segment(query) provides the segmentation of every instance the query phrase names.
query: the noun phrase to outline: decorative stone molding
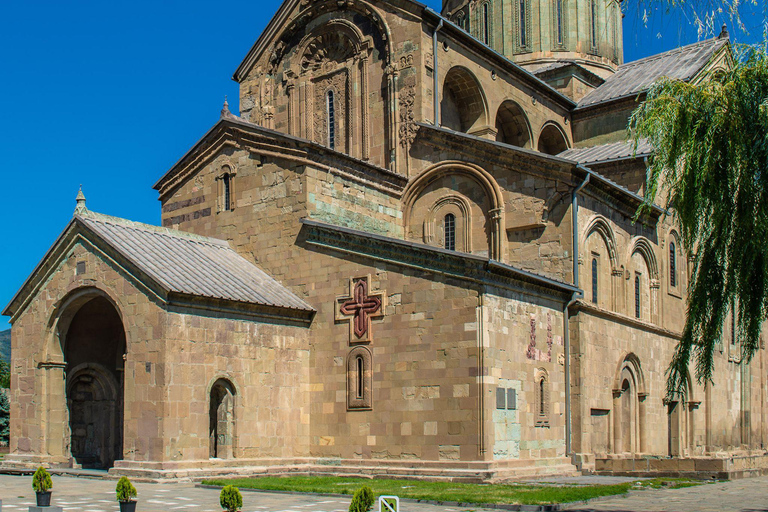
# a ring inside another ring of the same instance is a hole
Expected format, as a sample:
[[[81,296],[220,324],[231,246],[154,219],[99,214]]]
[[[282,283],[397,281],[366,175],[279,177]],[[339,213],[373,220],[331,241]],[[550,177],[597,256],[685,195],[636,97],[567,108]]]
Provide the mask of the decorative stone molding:
[[[374,292],[370,288],[371,277],[369,276],[351,278],[349,286],[349,296],[337,297],[336,302],[336,310],[335,321],[340,322],[349,322],[350,345],[373,342],[373,338],[370,320],[384,317],[385,312],[387,295],[385,289]]]

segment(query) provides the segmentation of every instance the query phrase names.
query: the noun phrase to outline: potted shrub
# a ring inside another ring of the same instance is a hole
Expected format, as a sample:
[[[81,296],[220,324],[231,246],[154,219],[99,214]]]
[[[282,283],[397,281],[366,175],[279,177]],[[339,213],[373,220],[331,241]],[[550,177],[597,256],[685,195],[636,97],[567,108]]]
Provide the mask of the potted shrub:
[[[36,494],[37,507],[46,507],[50,506],[51,500],[51,495],[52,481],[49,473],[43,467],[39,467],[33,475],[32,486]]]
[[[369,512],[373,507],[375,500],[372,490],[367,486],[361,488],[354,494],[349,508],[349,512]]]
[[[220,506],[227,512],[238,512],[242,506],[242,496],[238,488],[230,485],[223,487],[220,494]]]
[[[137,503],[134,499],[137,495],[137,491],[128,478],[124,476],[119,479],[116,488],[116,496],[119,503],[121,512],[135,512]]]

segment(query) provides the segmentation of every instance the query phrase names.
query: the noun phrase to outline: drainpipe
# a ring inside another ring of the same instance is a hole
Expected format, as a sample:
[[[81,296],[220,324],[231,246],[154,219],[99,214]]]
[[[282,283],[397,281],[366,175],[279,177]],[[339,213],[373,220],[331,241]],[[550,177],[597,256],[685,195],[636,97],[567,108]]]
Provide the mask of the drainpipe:
[[[439,23],[433,33],[433,73],[434,83],[433,87],[434,113],[434,126],[439,127],[440,125],[440,109],[438,91],[439,87],[438,70],[438,32],[444,27],[444,20],[441,18]]]
[[[579,298],[583,297],[583,293],[580,291],[574,293],[570,301],[565,305],[563,313],[564,325],[564,365],[565,381],[566,449],[566,456],[572,456],[572,434],[571,393],[570,354],[569,309]],[[578,241],[579,237],[578,224],[578,193],[590,182],[591,174],[589,171],[585,179],[574,191],[572,195],[572,220],[573,242],[573,283],[576,288],[579,288],[578,263],[579,246]]]

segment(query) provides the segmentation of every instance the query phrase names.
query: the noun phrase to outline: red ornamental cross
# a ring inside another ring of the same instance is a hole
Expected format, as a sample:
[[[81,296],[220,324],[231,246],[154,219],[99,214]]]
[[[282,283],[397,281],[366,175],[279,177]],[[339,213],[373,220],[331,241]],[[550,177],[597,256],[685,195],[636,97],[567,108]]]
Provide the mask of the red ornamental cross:
[[[359,338],[363,338],[367,332],[369,315],[377,314],[381,307],[381,299],[374,296],[368,296],[367,281],[360,279],[355,286],[353,296],[347,301],[341,304],[340,311],[343,315],[354,315],[354,333]]]

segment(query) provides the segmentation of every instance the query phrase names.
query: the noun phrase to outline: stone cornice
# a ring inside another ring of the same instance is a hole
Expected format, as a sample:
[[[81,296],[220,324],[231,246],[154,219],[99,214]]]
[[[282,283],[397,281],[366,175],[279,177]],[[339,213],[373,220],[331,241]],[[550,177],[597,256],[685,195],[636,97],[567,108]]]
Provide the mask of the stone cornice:
[[[395,265],[443,275],[451,278],[486,286],[491,286],[529,294],[565,303],[579,290],[571,285],[529,272],[483,257],[451,251],[384,236],[363,232],[302,218],[302,229],[299,242],[348,254],[365,257]]]
[[[578,300],[570,307],[576,311],[583,311],[594,316],[604,318],[616,323],[621,324],[655,334],[670,338],[679,341],[681,338],[682,334],[648,322],[619,313],[603,309],[587,301],[582,300]]]
[[[216,156],[223,147],[230,147],[246,150],[253,153],[282,159],[323,169],[378,190],[398,196],[402,193],[407,183],[407,177],[333,150],[319,144],[303,139],[264,128],[237,118],[227,118],[219,120],[153,187],[159,191],[161,200],[167,197],[198,170]]]

